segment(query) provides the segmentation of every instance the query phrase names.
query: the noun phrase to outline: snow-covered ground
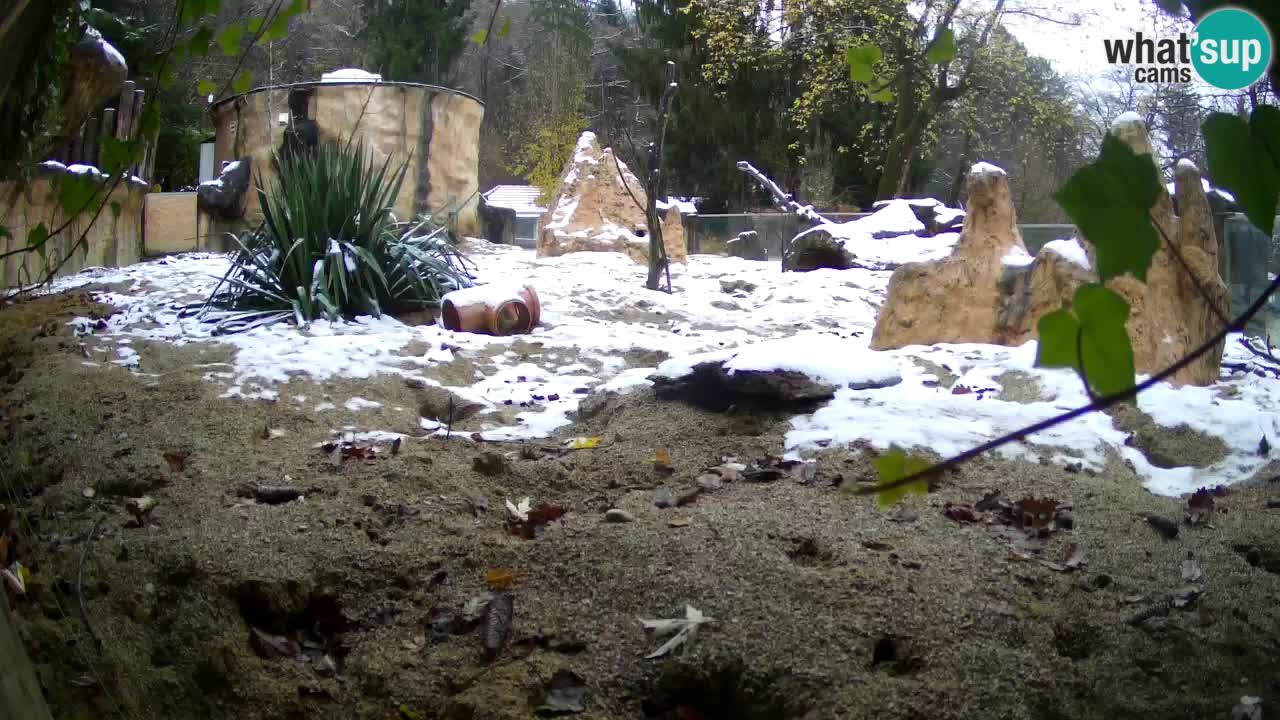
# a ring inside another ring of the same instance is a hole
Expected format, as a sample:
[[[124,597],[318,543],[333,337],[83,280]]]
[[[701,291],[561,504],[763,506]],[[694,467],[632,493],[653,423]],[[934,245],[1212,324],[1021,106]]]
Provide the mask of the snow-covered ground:
[[[784,450],[800,455],[861,439],[881,448],[894,444],[951,454],[1088,401],[1072,371],[1034,368],[1035,342],[1018,347],[975,345],[916,346],[883,353],[868,350],[870,335],[891,274],[887,271],[860,270],[781,273],[776,263],[697,255],[672,270],[673,294],[644,290],[644,269],[618,253],[580,253],[538,260],[530,250],[471,241],[464,248],[479,267],[479,282],[530,282],[542,297],[542,325],[529,335],[503,338],[450,332],[436,326],[408,326],[388,317],[336,324],[320,321],[303,328],[282,324],[214,338],[207,324],[177,317],[176,305],[204,299],[228,265],[227,257],[204,254],[181,255],[119,269],[91,270],[56,282],[55,291],[97,283],[128,283],[128,289],[101,297],[121,309],[102,329],[86,318],[72,322],[80,332],[96,334],[111,350],[98,364],[114,363],[147,375],[132,344],[139,339],[177,343],[225,343],[236,350],[233,364],[204,367],[206,379],[223,387],[225,395],[290,402],[323,413],[342,406],[353,413],[378,404],[361,398],[308,399],[287,386],[291,379],[365,378],[387,373],[438,385],[431,370],[466,355],[477,369],[472,383],[450,389],[494,409],[527,403],[516,424],[488,422],[483,435],[495,439],[543,437],[566,424],[585,391],[622,390],[646,385],[663,355],[633,351],[660,351],[673,359],[663,369],[690,365],[686,355],[715,352],[742,369],[762,369],[772,364],[807,371],[843,386],[864,377],[900,376],[902,382],[880,389],[840,389],[833,400],[812,414],[794,417]],[[1275,409],[1280,407],[1280,382],[1240,372],[1209,388],[1157,387],[1139,398],[1139,406],[1163,426],[1187,425],[1223,440],[1231,452],[1227,460],[1206,469],[1153,467],[1105,414],[1092,414],[1000,450],[1006,455],[1100,468],[1109,447],[1131,461],[1152,492],[1177,495],[1205,485],[1228,484],[1249,476],[1266,461],[1256,453],[1261,436],[1280,447]],[[937,255],[936,243],[908,236],[893,239],[898,261]],[[934,370],[943,368],[974,393],[956,394],[938,383]],[[643,367],[628,367],[628,354],[652,360]],[[1020,386],[1016,398],[1001,396],[1013,381]],[[1228,355],[1241,353],[1234,338],[1228,344]]]

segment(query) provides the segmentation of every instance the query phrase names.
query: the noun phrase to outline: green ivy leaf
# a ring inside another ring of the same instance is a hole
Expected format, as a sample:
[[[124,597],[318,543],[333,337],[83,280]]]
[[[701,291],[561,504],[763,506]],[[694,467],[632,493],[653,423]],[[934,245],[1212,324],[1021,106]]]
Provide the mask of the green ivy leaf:
[[[487,29],[480,29],[470,36],[470,41],[476,45],[483,46],[487,39],[488,33]]]
[[[500,39],[505,39],[509,36],[511,28],[511,18],[507,16],[497,32],[497,37]]]
[[[49,233],[46,225],[42,222],[29,230],[27,236],[27,247],[34,250],[40,255],[42,259],[46,259],[45,245],[49,237]]]
[[[86,210],[97,191],[97,183],[90,175],[72,174],[62,175],[59,181],[59,196],[62,209],[66,215],[74,215]]]
[[[12,235],[7,226],[0,225],[0,238],[12,239]]]
[[[1268,235],[1272,235],[1280,187],[1280,109],[1270,106],[1258,106],[1248,122],[1232,114],[1214,113],[1202,124],[1209,173],[1214,183],[1232,193],[1251,223]]]
[[[249,32],[250,33],[256,35],[261,29],[264,22],[264,18],[257,16],[247,19],[246,26]]]
[[[906,455],[905,451],[893,445],[889,450],[875,459],[873,463],[879,476],[879,485],[885,485],[927,469],[931,464],[922,458]],[[883,510],[892,507],[908,495],[928,493],[928,480],[922,477],[920,480],[877,493],[878,506]]]
[[[849,67],[851,79],[855,82],[864,83],[870,82],[874,76],[873,66],[881,60],[882,52],[877,46],[870,44],[851,46],[846,49],[846,61]]]
[[[102,170],[109,175],[113,175],[126,167],[133,158],[138,145],[135,141],[123,141],[111,136],[102,136],[100,140],[100,156],[99,160]]]
[[[212,29],[207,26],[201,26],[192,36],[187,45],[189,54],[194,57],[206,57],[209,52],[209,46],[213,37]]]
[[[219,87],[215,82],[209,80],[200,80],[197,85],[197,91],[200,95],[205,96],[218,93]]]
[[[217,41],[222,50],[224,56],[231,57],[236,55],[239,51],[242,40],[245,32],[245,28],[238,24],[233,24],[224,29],[218,36]]]
[[[186,0],[183,4],[182,18],[183,24],[189,24],[206,15],[214,15],[219,11],[221,4],[221,0]]]
[[[955,58],[957,51],[954,32],[949,28],[942,28],[926,49],[925,56],[927,61],[932,64],[945,64]]]
[[[1135,381],[1133,350],[1126,327],[1130,309],[1126,301],[1113,291],[1098,284],[1086,284],[1079,287],[1069,307],[1042,316],[1038,324],[1039,339],[1036,362],[1038,367],[1070,367],[1080,374],[1090,394],[1095,397],[1112,395],[1132,388]]]
[[[306,0],[293,0],[290,5],[280,11],[263,36],[270,41],[283,39],[288,33],[288,26],[291,19],[306,10]]]
[[[868,98],[874,102],[885,103],[891,103],[895,101],[896,96],[892,90],[886,87],[879,91],[870,95]]]
[[[238,75],[232,83],[232,89],[235,93],[240,94],[248,92],[251,86],[252,78],[252,73],[246,69]]]
[[[1055,198],[1089,241],[1095,246],[1099,276],[1103,281],[1128,273],[1144,281],[1152,257],[1159,246],[1159,240],[1148,216],[1162,188],[1151,156],[1136,153],[1111,133],[1104,137],[1100,158],[1081,169],[1055,194]]]

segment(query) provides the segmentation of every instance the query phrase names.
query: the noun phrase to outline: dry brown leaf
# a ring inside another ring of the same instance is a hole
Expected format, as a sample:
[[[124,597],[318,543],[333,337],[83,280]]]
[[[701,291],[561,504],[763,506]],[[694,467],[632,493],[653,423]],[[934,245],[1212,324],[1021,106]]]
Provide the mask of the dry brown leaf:
[[[176,473],[182,473],[185,469],[186,463],[189,457],[189,451],[169,451],[162,454],[167,463],[171,472]]]
[[[948,502],[944,504],[944,516],[957,522],[964,523],[974,523],[979,520],[972,506],[965,504],[960,504]]]
[[[1018,513],[1017,518],[1019,527],[1047,533],[1053,521],[1058,505],[1056,501],[1048,498],[1040,499],[1032,497],[1027,497],[1017,503]]]
[[[672,528],[681,528],[690,526],[692,521],[688,518],[674,518],[668,522],[668,526]]]
[[[486,584],[491,591],[497,592],[510,590],[514,584],[515,576],[511,571],[500,568],[495,568],[486,572],[485,577]]]

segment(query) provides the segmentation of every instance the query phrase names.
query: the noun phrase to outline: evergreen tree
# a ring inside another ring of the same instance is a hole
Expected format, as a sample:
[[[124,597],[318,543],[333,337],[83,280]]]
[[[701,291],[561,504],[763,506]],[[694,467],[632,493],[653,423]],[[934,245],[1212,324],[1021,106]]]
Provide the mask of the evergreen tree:
[[[417,82],[444,85],[454,85],[453,69],[457,60],[468,47],[471,0],[366,0],[367,24],[362,36],[367,44],[369,66],[390,81]]]

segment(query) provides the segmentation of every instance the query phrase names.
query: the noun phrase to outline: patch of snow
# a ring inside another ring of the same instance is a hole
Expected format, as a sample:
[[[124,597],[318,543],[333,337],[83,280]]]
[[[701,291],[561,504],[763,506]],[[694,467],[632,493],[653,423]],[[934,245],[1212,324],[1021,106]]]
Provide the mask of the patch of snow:
[[[1120,128],[1137,124],[1144,124],[1143,118],[1136,112],[1130,111],[1122,114],[1115,118],[1111,125],[1111,129],[1115,130]]]
[[[927,228],[915,215],[910,201],[898,200],[891,200],[886,202],[884,206],[870,215],[844,224],[847,227],[856,228],[857,232],[868,233],[891,232],[901,235],[923,233]]]
[[[1203,189],[1206,194],[1216,194],[1224,200],[1231,203],[1236,202],[1236,198],[1230,193],[1219,188],[1214,187],[1206,177],[1201,179]],[[1176,184],[1172,182],[1166,184],[1167,191],[1171,196],[1176,194]],[[1179,161],[1179,165],[1184,162],[1191,164],[1192,169],[1195,165],[1186,159]]]
[[[355,68],[345,68],[322,74],[321,78],[321,82],[326,83],[376,83],[382,81],[382,75]]]
[[[101,171],[96,167],[83,164],[73,164],[66,167],[67,172],[72,174],[89,176],[98,179],[105,177]]]
[[[765,372],[774,370],[798,372],[817,381],[841,387],[893,384],[901,380],[898,360],[866,348],[861,341],[840,338],[833,335],[809,332],[786,338],[750,344],[739,348],[723,366],[731,373],[752,371]]]
[[[52,171],[59,172],[67,172],[67,166],[60,162],[52,160],[50,160],[39,163],[39,167]]]
[[[1187,172],[1189,171],[1194,172],[1198,172],[1198,168],[1194,162],[1187,158],[1182,158],[1177,161],[1176,166],[1176,171]]]
[[[1086,270],[1090,271],[1091,267],[1087,253],[1078,241],[1072,238],[1049,241],[1042,248],[1047,249],[1067,260]]]
[[[1014,245],[1002,259],[1002,265],[1012,267],[1024,267],[1028,266],[1034,262],[1034,258],[1022,247]]]
[[[1003,176],[1007,174],[1005,170],[993,164],[985,162],[978,162],[971,167],[969,175],[990,176],[988,175],[999,176]]]
[[[655,204],[659,210],[665,211],[675,206],[682,215],[697,215],[697,209],[694,201],[682,198],[670,197],[665,200],[660,200]]]
[[[382,403],[365,399],[360,397],[352,397],[345,402],[344,406],[347,410],[355,412],[363,410],[382,408]]]

